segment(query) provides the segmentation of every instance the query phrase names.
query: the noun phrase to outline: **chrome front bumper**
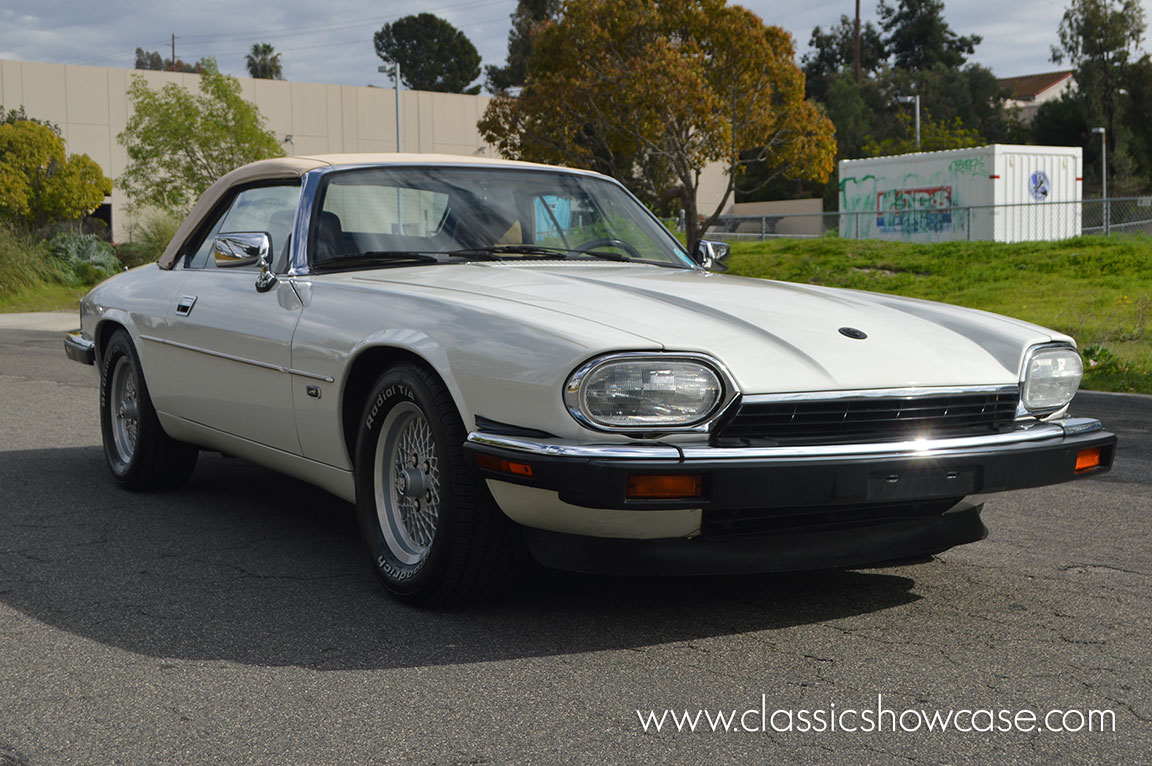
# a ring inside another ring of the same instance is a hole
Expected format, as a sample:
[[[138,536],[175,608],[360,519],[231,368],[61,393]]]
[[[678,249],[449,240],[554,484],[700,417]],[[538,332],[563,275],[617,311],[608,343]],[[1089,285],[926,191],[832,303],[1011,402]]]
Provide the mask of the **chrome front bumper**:
[[[466,442],[476,448],[491,448],[542,457],[625,460],[689,460],[806,459],[810,458],[927,456],[1068,437],[1103,431],[1103,425],[1099,420],[1087,418],[1066,418],[1061,420],[1024,425],[1012,432],[984,436],[929,440],[830,445],[739,447],[716,447],[705,444],[674,446],[664,443],[571,444],[563,441],[512,436],[475,431],[469,434]]]

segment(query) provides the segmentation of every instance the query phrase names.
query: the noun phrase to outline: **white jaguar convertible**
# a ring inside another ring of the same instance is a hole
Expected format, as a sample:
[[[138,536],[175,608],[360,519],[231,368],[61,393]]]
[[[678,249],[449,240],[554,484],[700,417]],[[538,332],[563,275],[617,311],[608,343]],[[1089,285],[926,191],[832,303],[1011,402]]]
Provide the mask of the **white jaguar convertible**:
[[[546,565],[589,572],[692,574],[858,566],[933,553],[986,536],[980,515],[985,494],[1061,482],[1109,469],[1117,440],[1095,420],[1067,416],[1083,370],[1072,338],[1022,321],[927,301],[724,275],[725,244],[701,241],[686,249],[619,183],[596,173],[524,163],[440,156],[395,154],[301,157],[254,162],[225,176],[207,191],[157,263],[116,276],[93,289],[81,302],[81,328],[65,337],[68,357],[98,367],[104,448],[113,478],[126,489],[172,488],[188,479],[200,449],[236,455],[317,485],[356,504],[366,549],[386,589],[408,602],[429,603],[482,597],[504,580],[523,545]]]

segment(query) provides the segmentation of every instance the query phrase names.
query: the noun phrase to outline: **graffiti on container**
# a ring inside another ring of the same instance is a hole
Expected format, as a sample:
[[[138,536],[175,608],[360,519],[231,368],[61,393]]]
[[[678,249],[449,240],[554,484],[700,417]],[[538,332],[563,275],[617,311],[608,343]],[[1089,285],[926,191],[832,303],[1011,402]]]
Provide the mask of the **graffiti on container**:
[[[983,157],[970,157],[953,160],[949,166],[949,172],[961,175],[968,175],[975,176],[987,174]]]
[[[952,186],[937,186],[933,187],[894,189],[876,192],[876,225],[879,232],[894,233],[940,232],[952,227]]]

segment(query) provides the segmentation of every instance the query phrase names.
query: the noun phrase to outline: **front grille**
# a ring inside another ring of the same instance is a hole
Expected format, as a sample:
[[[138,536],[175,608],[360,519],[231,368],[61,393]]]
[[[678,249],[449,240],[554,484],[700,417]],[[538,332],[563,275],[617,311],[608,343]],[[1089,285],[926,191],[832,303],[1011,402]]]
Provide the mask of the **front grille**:
[[[1019,396],[1018,388],[1005,388],[994,391],[885,397],[836,399],[810,399],[775,402],[743,402],[734,416],[720,428],[715,437],[717,444],[768,442],[788,445],[891,441],[921,438],[942,438],[993,434],[1013,428]]]
[[[746,536],[791,534],[853,529],[888,523],[939,516],[963,498],[950,498],[907,503],[801,507],[794,508],[708,509],[703,510],[701,532],[704,537],[714,539]]]

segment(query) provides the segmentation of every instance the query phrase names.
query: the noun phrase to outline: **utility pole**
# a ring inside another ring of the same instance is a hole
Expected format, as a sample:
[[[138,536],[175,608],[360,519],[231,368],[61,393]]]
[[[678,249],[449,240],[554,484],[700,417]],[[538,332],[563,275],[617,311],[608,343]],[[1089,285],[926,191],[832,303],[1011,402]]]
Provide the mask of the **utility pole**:
[[[395,92],[396,134],[396,149],[397,153],[402,152],[401,121],[401,106],[400,89],[401,85],[400,78],[401,77],[400,66],[398,62],[394,62],[393,66],[382,65],[378,66],[378,72],[383,73],[387,73],[391,70],[394,78]]]
[[[1107,237],[1110,233],[1110,204],[1108,199],[1107,184],[1107,160],[1106,127],[1095,127],[1091,129],[1093,134],[1099,133],[1101,137],[1101,161],[1102,199],[1104,232]]]
[[[855,70],[856,82],[859,84],[861,80],[861,47],[860,24],[860,0],[856,0],[855,11]]]
[[[170,71],[176,71],[175,41],[176,37],[174,33],[171,36],[171,60]]]

